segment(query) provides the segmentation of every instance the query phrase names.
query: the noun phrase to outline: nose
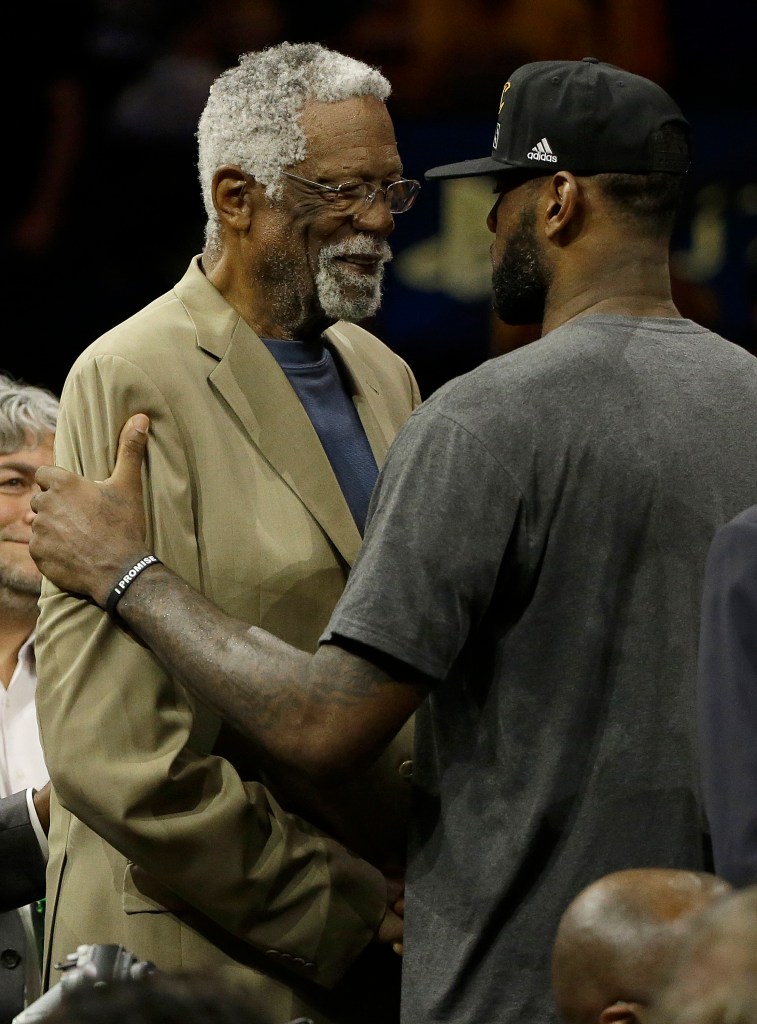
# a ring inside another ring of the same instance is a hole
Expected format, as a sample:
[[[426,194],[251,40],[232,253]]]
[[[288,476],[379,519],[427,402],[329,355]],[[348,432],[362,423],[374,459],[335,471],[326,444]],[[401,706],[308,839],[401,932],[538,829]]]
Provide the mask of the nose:
[[[383,237],[388,236],[394,229],[394,218],[390,210],[385,189],[377,189],[352,216],[353,225],[360,230]]]
[[[486,223],[488,230],[493,233],[496,233],[497,225],[497,212],[499,204],[503,196],[500,193],[487,216]]]

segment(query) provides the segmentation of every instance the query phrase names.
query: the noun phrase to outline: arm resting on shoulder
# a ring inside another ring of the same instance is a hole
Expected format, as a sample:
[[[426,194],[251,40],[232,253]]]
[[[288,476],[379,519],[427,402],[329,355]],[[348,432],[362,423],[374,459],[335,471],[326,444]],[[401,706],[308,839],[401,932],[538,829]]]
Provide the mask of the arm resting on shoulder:
[[[191,490],[191,468],[186,464],[182,430],[151,377],[120,357],[84,358],[68,377],[56,434],[56,461],[76,472],[44,466],[41,523],[35,557],[45,565],[36,648],[38,669],[37,710],[49,773],[60,803],[151,879],[155,900],[201,928],[208,919],[259,954],[273,948],[285,954],[291,969],[328,988],[336,983],[365,946],[375,939],[387,916],[387,883],[381,872],[302,819],[286,812],[260,782],[245,782],[229,759],[212,754],[218,728],[218,717],[192,697],[176,672],[170,671],[118,621],[78,595],[87,594],[86,584],[77,580],[69,589],[59,572],[80,565],[109,577],[109,588],[124,572],[123,549],[111,522],[89,506],[47,516],[44,507],[66,483],[121,503],[117,485],[105,481],[115,460],[115,439],[108,451],[92,438],[114,438],[127,416],[124,405],[136,403],[151,410],[161,428],[151,448],[143,503],[139,462],[136,468],[136,497],[129,508],[137,516],[139,541],[144,552],[145,521],[160,525],[161,553],[169,550],[196,587],[201,577]],[[121,554],[116,573],[109,570],[112,552]],[[130,865],[123,885],[136,883]]]
[[[377,652],[324,643],[313,656],[296,649],[263,630],[229,616],[161,563],[145,566],[122,591],[117,604],[117,617],[154,653],[169,673],[180,678],[189,690],[252,741],[263,759],[306,776],[327,779],[372,762],[421,703],[431,682],[400,662],[389,663]],[[62,589],[88,596],[104,609],[115,583],[126,580],[132,566],[144,566],[146,549],[141,477],[149,420],[140,413],[128,420],[121,431],[115,468],[108,479],[99,483],[52,467],[43,467],[36,475],[42,491],[32,499],[36,515],[30,551],[44,575]]]

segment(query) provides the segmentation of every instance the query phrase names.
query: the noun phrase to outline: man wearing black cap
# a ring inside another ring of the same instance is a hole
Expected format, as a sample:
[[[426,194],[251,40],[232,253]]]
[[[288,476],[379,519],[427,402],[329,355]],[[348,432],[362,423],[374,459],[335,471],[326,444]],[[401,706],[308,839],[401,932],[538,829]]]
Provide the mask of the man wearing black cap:
[[[688,162],[687,124],[675,103],[655,84],[595,60],[528,64],[514,73],[503,89],[492,156],[430,170],[427,178],[488,175],[498,196],[490,213],[496,310],[510,323],[543,323],[542,338],[444,385],[413,414],[394,442],[375,489],[362,552],[314,657],[226,617],[158,563],[138,574],[119,601],[117,615],[197,692],[258,743],[262,756],[292,772],[326,779],[376,755],[416,707],[415,804],[407,881],[403,1013],[404,1022],[539,1022],[555,1018],[549,990],[549,954],[560,914],[581,889],[612,870],[649,865],[700,870],[710,865],[699,792],[694,707],[699,597],[707,548],[715,528],[757,498],[757,451],[742,438],[757,436],[757,361],[744,351],[680,316],[670,295],[668,253],[671,230]],[[148,421],[138,416],[125,427],[117,470],[104,485],[49,469],[41,470],[32,554],[55,583],[113,607],[112,586],[148,554],[141,529],[139,474]]]

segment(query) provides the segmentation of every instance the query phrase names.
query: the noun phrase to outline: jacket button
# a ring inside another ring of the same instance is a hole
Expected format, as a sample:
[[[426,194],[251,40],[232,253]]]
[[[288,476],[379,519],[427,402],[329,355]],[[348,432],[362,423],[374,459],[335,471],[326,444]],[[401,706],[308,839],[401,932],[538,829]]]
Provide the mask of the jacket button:
[[[21,954],[16,950],[11,948],[7,948],[0,953],[0,964],[7,969],[15,969],[20,964],[22,959]]]
[[[408,759],[400,763],[397,770],[399,775],[402,779],[409,780],[412,778],[413,770],[413,761]]]

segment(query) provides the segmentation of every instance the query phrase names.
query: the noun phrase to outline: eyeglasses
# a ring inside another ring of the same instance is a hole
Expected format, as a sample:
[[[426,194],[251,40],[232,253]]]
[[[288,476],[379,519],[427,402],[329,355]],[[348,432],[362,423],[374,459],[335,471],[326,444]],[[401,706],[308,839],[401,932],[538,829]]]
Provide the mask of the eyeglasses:
[[[319,190],[323,199],[339,213],[355,214],[371,205],[380,192],[384,198],[392,215],[407,212],[413,205],[421,187],[418,181],[410,179],[401,179],[383,187],[374,188],[366,182],[348,182],[335,186],[320,183],[283,171],[284,176]]]

